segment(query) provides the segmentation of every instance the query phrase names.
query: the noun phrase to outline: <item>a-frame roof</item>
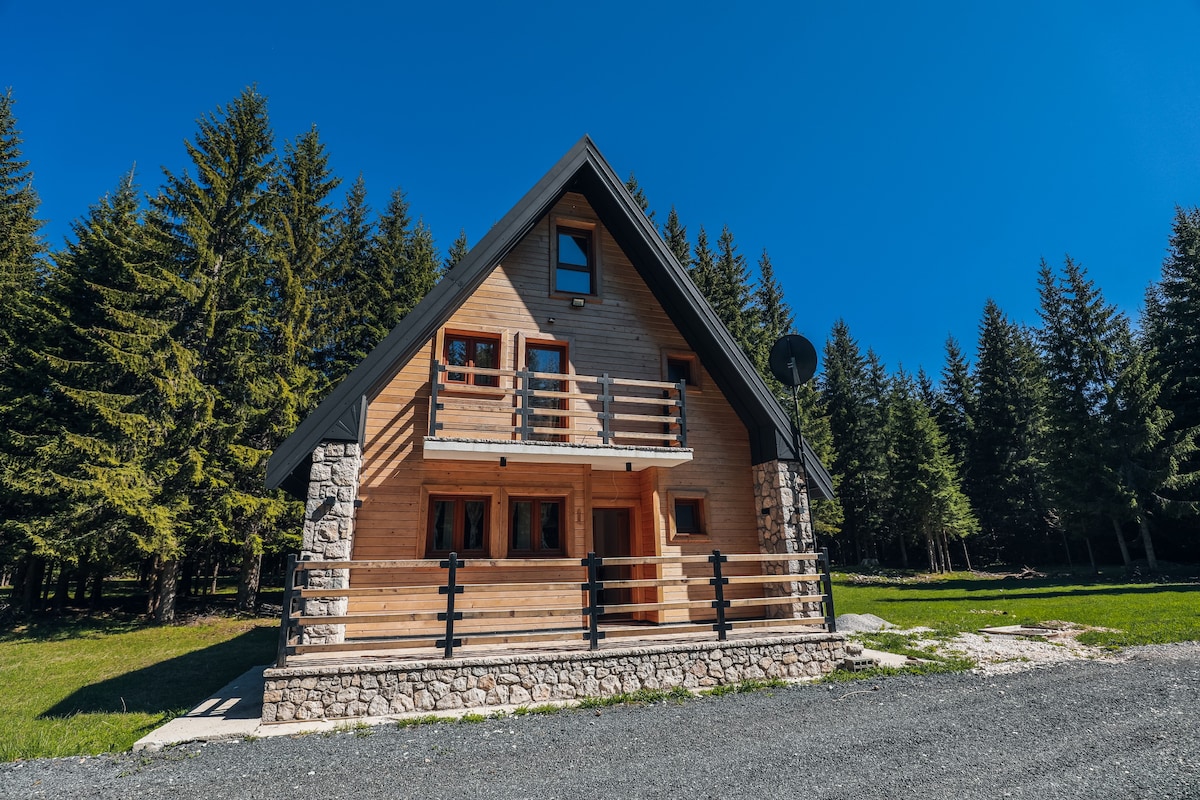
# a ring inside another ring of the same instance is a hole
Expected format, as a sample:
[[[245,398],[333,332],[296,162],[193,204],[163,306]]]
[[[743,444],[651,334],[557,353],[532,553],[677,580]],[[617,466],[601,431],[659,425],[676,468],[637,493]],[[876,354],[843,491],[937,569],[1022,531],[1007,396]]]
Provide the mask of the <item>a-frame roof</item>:
[[[267,488],[284,486],[302,496],[312,450],[323,440],[363,441],[366,403],[427,342],[523,237],[545,216],[564,193],[571,191],[583,194],[730,403],[749,432],[752,460],[758,464],[774,459],[798,460],[787,414],[706,301],[625,186],[587,135],[577,142],[345,379],[341,382],[277,449],[267,465]],[[833,480],[805,441],[803,456],[813,489],[821,496],[833,497]]]

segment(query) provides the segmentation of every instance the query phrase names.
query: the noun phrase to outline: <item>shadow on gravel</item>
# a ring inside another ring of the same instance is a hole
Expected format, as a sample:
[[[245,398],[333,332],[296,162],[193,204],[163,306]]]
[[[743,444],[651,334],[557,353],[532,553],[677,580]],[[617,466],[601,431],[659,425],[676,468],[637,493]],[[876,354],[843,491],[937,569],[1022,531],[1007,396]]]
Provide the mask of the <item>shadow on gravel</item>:
[[[38,718],[62,718],[81,713],[98,712],[102,713],[141,712],[156,714],[187,710],[253,666],[271,661],[274,651],[278,631],[265,627],[250,630],[230,640],[140,669],[125,673],[81,688],[41,714]]]

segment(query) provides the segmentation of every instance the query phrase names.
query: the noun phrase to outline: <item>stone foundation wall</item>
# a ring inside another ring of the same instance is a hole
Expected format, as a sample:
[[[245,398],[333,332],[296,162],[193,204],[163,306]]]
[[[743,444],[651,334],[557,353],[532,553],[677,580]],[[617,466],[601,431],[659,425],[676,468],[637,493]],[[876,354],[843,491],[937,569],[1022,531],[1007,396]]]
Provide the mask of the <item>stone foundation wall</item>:
[[[719,642],[684,643],[598,652],[550,653],[519,656],[461,658],[403,663],[345,664],[332,666],[275,668],[266,670],[262,721],[267,723],[322,719],[340,719],[406,713],[521,705],[615,695],[646,689],[700,689],[751,680],[815,678],[833,671],[846,656],[843,635],[820,633]]]
[[[816,549],[810,521],[806,482],[799,462],[774,460],[753,466],[753,477],[756,507],[759,511],[758,522],[760,552],[766,554],[784,554],[812,552]],[[819,609],[812,604],[797,604],[769,606],[768,616],[775,618],[789,618],[819,615]],[[819,586],[809,583],[785,584],[765,584],[764,593],[768,596],[782,596],[788,594],[819,594]],[[811,571],[811,562],[789,561],[764,564],[766,574],[779,575],[790,573],[798,574]]]
[[[361,463],[360,447],[355,443],[323,442],[313,451],[300,560],[350,560],[352,552],[355,509]],[[347,611],[347,598],[306,598],[301,606],[306,616],[344,615]],[[312,570],[307,573],[306,588],[319,589],[348,587],[349,570]],[[317,625],[303,627],[302,644],[338,643],[344,640],[344,625]]]

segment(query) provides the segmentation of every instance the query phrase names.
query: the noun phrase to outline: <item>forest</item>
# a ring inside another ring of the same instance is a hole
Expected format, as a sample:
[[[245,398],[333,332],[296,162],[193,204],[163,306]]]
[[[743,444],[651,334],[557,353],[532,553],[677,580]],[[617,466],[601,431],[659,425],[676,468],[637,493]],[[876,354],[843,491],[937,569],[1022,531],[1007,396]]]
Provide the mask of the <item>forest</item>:
[[[277,146],[264,95],[249,89],[199,119],[180,174],[163,169],[160,185],[146,192],[131,169],[74,222],[67,242],[53,247],[42,237],[33,167],[23,157],[14,95],[0,95],[0,585],[12,585],[10,605],[19,612],[99,604],[111,577],[137,575],[147,588],[147,612],[162,622],[174,618],[177,597],[214,592],[218,576],[237,575],[239,609],[255,609],[264,575],[298,547],[303,505],[263,486],[266,460],[301,420],[468,251],[463,232],[443,252],[399,187],[373,209],[361,175],[344,188],[315,126]],[[818,540],[842,564],[883,564],[940,571],[1024,564],[1123,564],[1129,571],[1159,572],[1168,562],[1200,562],[1200,452],[1200,209],[1177,210],[1161,272],[1136,320],[1107,303],[1081,263],[1040,264],[1038,325],[1022,325],[989,300],[973,344],[948,341],[940,375],[892,371],[840,321],[824,342],[819,376],[800,390],[799,425],[835,478],[837,499],[813,503]],[[661,224],[632,172],[626,186],[786,408],[792,397],[766,369],[769,347],[796,324],[766,249],[752,266],[726,227],[713,242],[701,225],[691,234],[672,206]]]

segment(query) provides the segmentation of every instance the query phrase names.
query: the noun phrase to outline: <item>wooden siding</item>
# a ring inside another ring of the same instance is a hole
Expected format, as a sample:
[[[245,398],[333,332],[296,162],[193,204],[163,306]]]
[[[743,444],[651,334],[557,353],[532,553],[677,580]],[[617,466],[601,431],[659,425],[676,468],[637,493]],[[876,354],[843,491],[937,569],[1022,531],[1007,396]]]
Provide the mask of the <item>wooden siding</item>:
[[[694,461],[674,468],[656,468],[637,473],[594,471],[588,466],[511,464],[503,469],[497,464],[424,459],[421,445],[429,424],[429,391],[433,360],[440,357],[443,331],[495,333],[501,337],[501,367],[522,367],[525,341],[566,342],[572,374],[664,380],[665,354],[690,353],[682,336],[580,194],[566,194],[548,218],[542,219],[447,322],[442,331],[409,361],[369,403],[353,559],[424,558],[429,494],[472,494],[492,497],[489,556],[507,556],[507,498],[521,496],[560,496],[568,502],[564,548],[566,556],[583,557],[590,548],[592,506],[635,508],[633,540],[636,555],[701,554],[717,548],[727,552],[759,552],[749,445],[745,428],[700,363],[697,387],[687,387],[688,444],[694,451]],[[585,308],[571,308],[570,296],[551,293],[551,234],[553,218],[596,223],[599,295],[588,298]],[[669,497],[673,491],[704,498],[706,536],[671,538]],[[424,576],[377,573],[355,574],[354,586],[397,586],[424,582]],[[498,428],[512,425],[511,409],[485,397],[477,399],[476,420],[493,417]],[[401,610],[409,600],[353,598],[350,613]],[[529,601],[544,605],[579,603],[581,594],[576,592],[541,592]],[[491,579],[519,581],[556,579],[536,569]],[[689,599],[687,586],[661,589],[661,600]],[[750,596],[758,587],[733,585],[729,596]],[[684,611],[649,616],[665,622],[688,618]],[[658,568],[663,577],[684,573],[682,567]],[[347,630],[350,636],[368,633],[365,626]],[[649,591],[638,590],[642,601],[654,600]],[[507,433],[482,434],[506,440]],[[508,627],[529,627],[527,620]]]

